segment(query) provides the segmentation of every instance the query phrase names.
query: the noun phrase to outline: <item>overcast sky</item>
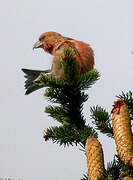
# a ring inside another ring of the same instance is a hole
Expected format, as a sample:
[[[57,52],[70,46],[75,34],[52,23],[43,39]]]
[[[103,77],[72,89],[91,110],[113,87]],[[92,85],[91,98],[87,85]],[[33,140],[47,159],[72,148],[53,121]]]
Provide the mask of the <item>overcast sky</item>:
[[[90,99],[85,105],[84,111],[89,123],[89,107],[95,105],[100,105],[106,108],[110,112],[116,95],[133,89],[133,54],[130,53],[133,51],[133,0],[113,0],[109,1],[105,0],[58,0],[54,1],[46,0],[24,0],[20,1],[16,0],[5,0],[1,2],[0,11],[0,20],[1,24],[0,31],[0,68],[1,66],[0,75],[1,90],[0,97],[0,112],[1,116],[0,131],[0,178],[11,178],[15,180],[19,179],[28,180],[50,180],[54,179],[59,180],[73,180],[80,179],[87,170],[86,165],[86,158],[83,153],[76,147],[70,147],[65,149],[51,142],[44,142],[43,135],[44,128],[58,124],[43,111],[48,104],[47,100],[43,97],[44,88],[28,96],[25,96],[23,72],[21,72],[21,68],[46,69],[50,67],[52,57],[41,50],[32,51],[32,47],[41,33],[49,31],[55,31],[69,37],[89,43],[94,50],[95,54],[95,68],[100,72],[101,76],[100,80],[88,92],[90,95]],[[103,146],[104,152],[105,163],[111,160],[115,150],[114,140],[100,134],[99,139]]]

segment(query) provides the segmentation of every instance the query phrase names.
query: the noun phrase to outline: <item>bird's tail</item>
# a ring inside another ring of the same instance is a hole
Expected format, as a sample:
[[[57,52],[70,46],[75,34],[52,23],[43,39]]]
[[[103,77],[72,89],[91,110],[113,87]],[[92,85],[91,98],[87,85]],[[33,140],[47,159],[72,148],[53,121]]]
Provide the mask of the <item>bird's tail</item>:
[[[34,70],[26,69],[22,69],[22,70],[25,74],[24,78],[25,77],[26,78],[25,85],[26,92],[24,93],[27,95],[43,87],[44,86],[39,86],[35,81],[38,77],[40,74],[41,73],[48,73],[51,71],[49,70],[42,71],[40,70]]]

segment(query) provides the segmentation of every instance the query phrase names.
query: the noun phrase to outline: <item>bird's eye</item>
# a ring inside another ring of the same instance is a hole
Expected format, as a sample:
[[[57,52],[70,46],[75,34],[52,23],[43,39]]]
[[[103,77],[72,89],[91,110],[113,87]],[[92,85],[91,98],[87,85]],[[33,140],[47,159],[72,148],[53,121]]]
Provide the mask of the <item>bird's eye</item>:
[[[39,38],[39,41],[43,41],[46,37],[47,36],[42,36],[44,37]]]

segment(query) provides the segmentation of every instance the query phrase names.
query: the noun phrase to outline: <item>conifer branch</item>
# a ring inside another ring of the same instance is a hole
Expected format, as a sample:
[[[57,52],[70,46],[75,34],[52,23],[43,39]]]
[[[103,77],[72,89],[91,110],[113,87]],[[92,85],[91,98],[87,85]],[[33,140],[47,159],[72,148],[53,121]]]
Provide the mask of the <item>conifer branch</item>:
[[[111,119],[110,116],[106,110],[99,106],[94,106],[90,108],[91,116],[92,120],[93,119],[92,123],[93,121],[93,124],[95,124],[97,130],[100,130],[101,133],[105,134],[109,137],[113,138],[113,131],[111,123]]]
[[[47,75],[47,74],[42,72],[41,74],[40,72],[40,74],[37,80],[36,79],[36,84],[37,84],[42,87],[47,87],[60,88],[65,85],[65,81],[60,80],[58,77],[51,75]]]
[[[120,176],[121,165],[119,160],[118,159],[116,155],[115,154],[113,161],[108,163],[107,164],[107,171],[106,169],[107,176],[106,180],[107,178],[107,180],[112,178],[112,180],[116,180],[114,179],[118,180]]]
[[[56,143],[60,145],[64,145],[64,147],[67,146],[72,145],[73,147],[74,143],[77,147],[78,143],[80,145],[82,144],[84,146],[86,141],[88,137],[88,136],[92,136],[97,137],[97,134],[94,129],[88,126],[85,126],[84,129],[83,129],[79,131],[73,127],[71,126],[65,125],[63,126],[58,126],[60,127],[54,126],[56,127],[47,128],[44,133],[44,137],[45,141],[50,140],[50,139],[54,142],[52,143]]]
[[[45,112],[50,114],[48,115],[52,117],[55,119],[59,122],[63,124],[67,124],[68,123],[69,124],[70,119],[69,119],[68,114],[68,110],[67,108],[66,110],[64,106],[58,106],[52,107],[54,106],[49,106],[45,108]]]
[[[88,72],[79,76],[78,78],[77,76],[75,83],[76,81],[76,87],[77,87],[82,90],[87,90],[85,89],[91,88],[92,85],[98,80],[99,80],[100,75],[99,74],[97,70],[92,70]]]
[[[77,57],[74,45],[73,48],[65,46],[64,50],[60,56],[59,54],[59,59],[61,59],[61,64],[59,69],[61,70],[61,79],[60,74],[57,67],[57,72],[59,72],[59,76],[50,75],[54,72],[49,70],[43,71],[22,69],[25,74],[26,80],[26,94],[28,94],[43,87],[47,87],[44,95],[51,104],[45,108],[45,112],[60,123],[60,126],[54,126],[46,129],[44,133],[44,137],[45,141],[52,140],[53,143],[56,143],[65,147],[71,145],[78,145],[82,148],[81,150],[86,153],[87,157],[88,169],[88,174],[84,174],[82,180],[94,179],[105,180],[120,180],[133,179],[133,137],[131,129],[131,124],[130,120],[133,120],[133,93],[130,91],[126,93],[122,92],[121,94],[115,97],[120,98],[124,105],[118,103],[114,105],[112,112],[112,121],[110,114],[103,108],[99,106],[94,106],[90,108],[91,114],[91,118],[96,128],[90,127],[86,122],[83,112],[84,103],[88,100],[89,96],[86,94],[85,90],[92,87],[93,84],[99,79],[100,75],[98,71],[94,69],[82,74],[82,69],[77,69],[78,65],[78,57],[80,57],[80,52]],[[104,163],[102,147],[100,143],[97,138],[98,134],[96,130],[98,130],[109,137],[114,138],[117,146],[118,155],[115,155],[113,161],[107,164],[107,168],[105,171]]]
[[[127,176],[127,175],[132,176],[133,176],[133,169],[130,167],[124,164],[121,160],[118,155],[114,155],[113,161],[108,163],[107,164],[107,172],[106,170],[107,174],[107,177],[104,179],[107,180],[111,178],[113,179],[111,180],[117,180],[121,179],[120,180]]]

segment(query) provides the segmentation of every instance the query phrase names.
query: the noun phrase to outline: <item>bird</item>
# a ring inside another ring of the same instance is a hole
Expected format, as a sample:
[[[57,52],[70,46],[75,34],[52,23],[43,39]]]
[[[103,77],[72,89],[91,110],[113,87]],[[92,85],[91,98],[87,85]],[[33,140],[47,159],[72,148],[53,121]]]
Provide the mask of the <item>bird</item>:
[[[25,82],[26,94],[25,92],[26,95],[31,93],[43,87],[38,85],[37,82],[40,76],[40,73],[46,73],[46,75],[52,75],[57,77],[63,80],[64,75],[64,71],[61,65],[61,54],[63,54],[64,50],[70,47],[72,48],[75,54],[76,60],[76,75],[78,76],[87,72],[94,69],[94,53],[90,45],[84,42],[80,41],[67,37],[63,36],[59,33],[50,31],[51,32],[46,32],[40,35],[40,36],[37,42],[33,45],[33,49],[37,49],[40,48],[44,50],[46,52],[52,55],[53,57],[52,65],[51,69],[45,70],[32,70],[23,68],[22,71],[24,72],[26,80]]]

